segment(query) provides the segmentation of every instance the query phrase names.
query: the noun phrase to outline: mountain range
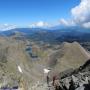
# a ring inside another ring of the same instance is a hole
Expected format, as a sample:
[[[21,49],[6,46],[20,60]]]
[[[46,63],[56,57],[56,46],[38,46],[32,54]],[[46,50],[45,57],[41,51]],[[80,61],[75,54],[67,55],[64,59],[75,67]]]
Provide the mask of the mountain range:
[[[17,32],[23,33],[23,35],[27,38],[29,38],[36,41],[38,40],[39,41],[43,41],[49,43],[57,43],[66,41],[69,42],[78,41],[76,42],[80,42],[84,41],[82,42],[90,41],[90,30],[85,28],[77,27],[69,27],[67,28],[62,28],[54,29],[56,28],[51,29],[53,28],[49,29],[37,28],[16,28],[11,30],[5,31],[0,32],[0,35],[3,36],[11,36]]]

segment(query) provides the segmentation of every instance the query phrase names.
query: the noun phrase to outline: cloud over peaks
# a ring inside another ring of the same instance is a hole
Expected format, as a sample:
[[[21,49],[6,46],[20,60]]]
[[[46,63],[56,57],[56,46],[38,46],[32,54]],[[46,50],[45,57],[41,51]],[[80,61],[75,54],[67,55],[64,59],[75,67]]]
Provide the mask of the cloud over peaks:
[[[86,22],[88,23],[84,23],[82,26],[85,28],[90,28],[90,22]]]
[[[0,24],[0,31],[3,31],[13,29],[17,27],[16,25],[6,24]]]
[[[32,24],[28,26],[32,28],[39,27],[49,27],[50,25],[48,23],[41,21],[33,23]]]
[[[68,26],[75,26],[75,24],[73,20],[66,20],[62,18],[62,19],[59,20],[59,22],[61,25]]]

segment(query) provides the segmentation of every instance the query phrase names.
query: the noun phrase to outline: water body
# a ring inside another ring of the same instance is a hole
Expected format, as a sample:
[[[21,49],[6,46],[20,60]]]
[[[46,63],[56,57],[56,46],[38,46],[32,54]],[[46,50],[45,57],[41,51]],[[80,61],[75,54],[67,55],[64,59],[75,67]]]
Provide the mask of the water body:
[[[27,49],[26,47],[26,50],[33,59],[33,60],[37,60],[34,58],[38,58],[38,56],[33,54],[32,47],[30,45]]]

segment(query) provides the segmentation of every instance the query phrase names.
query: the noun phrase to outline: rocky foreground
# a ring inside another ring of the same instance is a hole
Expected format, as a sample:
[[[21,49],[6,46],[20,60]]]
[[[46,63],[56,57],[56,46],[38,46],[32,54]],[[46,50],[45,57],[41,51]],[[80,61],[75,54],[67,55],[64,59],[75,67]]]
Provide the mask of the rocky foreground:
[[[90,60],[89,60],[82,66],[81,66],[78,68],[72,71],[67,72],[63,72],[58,75],[60,75],[60,79],[56,79],[55,82],[54,86],[51,84],[54,82],[50,81],[49,83],[49,86],[45,83],[46,84],[40,83],[39,82],[34,85],[34,86],[29,89],[32,90],[90,90]]]
[[[50,79],[49,85],[45,82],[41,81],[43,82],[40,82],[38,81],[28,88],[28,89],[24,87],[25,85],[23,78],[21,78],[20,84],[21,82],[20,87],[16,86],[15,86],[11,88],[10,88],[7,86],[2,87],[0,90],[90,90],[90,60],[88,60],[85,64],[74,70],[68,70],[63,72],[58,75],[59,78],[56,79],[53,87],[53,83],[52,85],[53,81],[51,80]]]

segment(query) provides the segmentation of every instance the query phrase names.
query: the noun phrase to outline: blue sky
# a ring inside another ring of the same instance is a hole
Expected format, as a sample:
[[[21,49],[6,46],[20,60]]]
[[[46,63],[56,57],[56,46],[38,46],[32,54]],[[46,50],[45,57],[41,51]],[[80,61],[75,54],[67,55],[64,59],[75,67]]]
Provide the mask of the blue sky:
[[[42,21],[50,23],[56,23],[60,18],[64,18],[65,19],[70,18],[71,14],[71,9],[76,6],[80,3],[80,0],[0,0],[0,24],[13,24],[21,26],[26,26],[32,23]]]

